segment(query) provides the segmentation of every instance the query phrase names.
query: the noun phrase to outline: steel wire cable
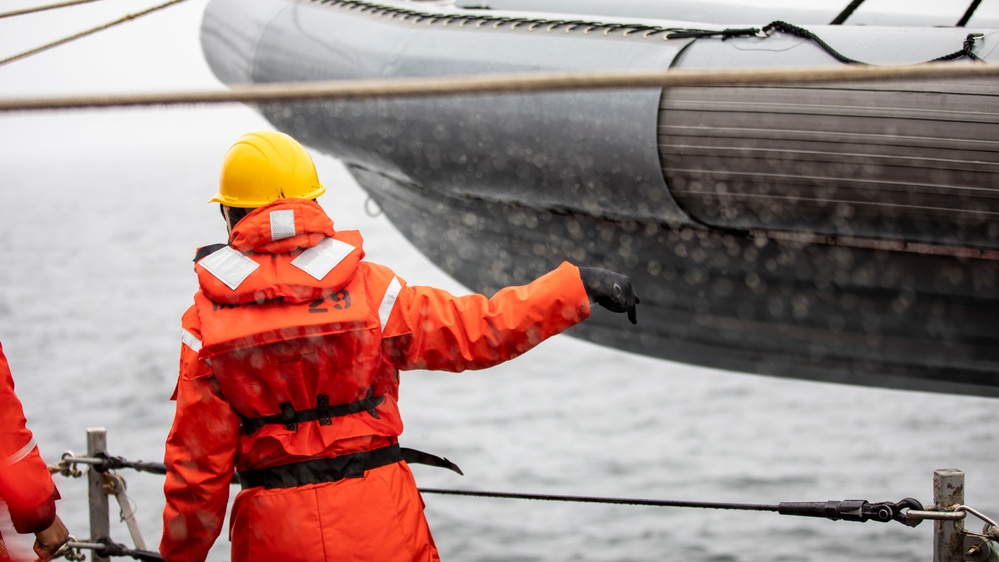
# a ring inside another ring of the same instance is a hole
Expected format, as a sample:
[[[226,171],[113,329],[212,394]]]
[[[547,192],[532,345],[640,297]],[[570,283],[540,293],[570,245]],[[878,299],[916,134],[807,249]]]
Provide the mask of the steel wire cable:
[[[8,17],[18,16],[54,9],[73,6],[86,3],[94,2],[99,0],[70,0],[70,1],[54,4],[39,6],[6,12],[0,14],[0,19]]]
[[[118,19],[81,32],[3,59],[0,59],[0,66],[31,56],[55,47],[109,28],[117,25],[157,11],[181,2],[186,0],[171,0],[167,2],[136,13],[129,14]]]
[[[662,500],[564,495],[516,493],[501,492],[425,488],[420,487],[419,492],[432,494],[509,499],[516,499],[586,503],[629,505],[663,507],[674,507],[716,509],[758,511],[778,511],[779,506],[775,504],[752,504],[742,503]]]

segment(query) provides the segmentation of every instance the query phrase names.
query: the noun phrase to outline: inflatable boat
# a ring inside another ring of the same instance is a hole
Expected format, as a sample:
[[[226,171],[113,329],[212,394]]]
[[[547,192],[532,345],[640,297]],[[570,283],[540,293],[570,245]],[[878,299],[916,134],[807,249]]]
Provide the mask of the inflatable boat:
[[[615,348],[675,361],[749,373],[882,387],[999,397],[999,83],[993,78],[667,88],[651,87],[261,104],[254,106],[277,128],[342,161],[399,230],[437,265],[472,290],[486,292],[530,280],[564,261],[627,272],[641,298],[638,326],[600,310],[569,334]],[[461,1],[211,0],[202,24],[202,49],[215,75],[226,84],[464,76],[502,73],[693,69],[814,68],[848,65],[913,65],[930,61],[996,62],[999,24],[967,8],[945,17],[835,12],[801,9],[739,10],[708,2],[509,0]]]

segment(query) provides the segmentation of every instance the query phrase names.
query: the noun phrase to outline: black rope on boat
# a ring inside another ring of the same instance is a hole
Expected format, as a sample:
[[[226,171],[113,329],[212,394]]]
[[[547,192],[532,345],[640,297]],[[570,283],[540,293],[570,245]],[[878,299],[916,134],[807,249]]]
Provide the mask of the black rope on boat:
[[[834,49],[823,40],[812,32],[806,29],[779,20],[771,23],[764,27],[763,31],[769,34],[774,31],[785,33],[810,40],[818,45],[829,54],[839,61],[848,64],[868,64],[863,62],[847,57]]]
[[[974,54],[973,49],[977,40],[985,36],[981,33],[973,33],[968,34],[964,42],[963,49],[954,53],[933,60],[928,62],[940,62],[956,60],[962,58],[967,58],[973,61],[985,62],[981,58]]]
[[[774,31],[786,33],[813,41],[829,54],[839,61],[848,64],[868,65],[870,64],[847,57],[834,49],[811,31],[782,21],[775,21],[761,29],[768,35]],[[929,63],[951,61],[966,58],[975,61],[984,62],[981,58],[974,54],[973,49],[977,40],[984,36],[980,32],[967,35],[962,50],[925,62]]]
[[[720,37],[724,40],[737,37],[768,37],[774,32],[786,33],[812,41],[837,60],[846,64],[865,65],[870,64],[844,56],[811,31],[779,20],[773,22],[762,28],[735,28],[719,30],[712,30],[681,28],[671,28],[641,24],[631,24],[596,22],[579,20],[563,20],[501,16],[481,13],[463,14],[431,15],[426,12],[383,5],[365,0],[306,0],[311,2],[361,12],[376,12],[378,16],[400,17],[404,21],[411,17],[418,21],[429,17],[432,23],[440,22],[445,26],[456,21],[460,27],[474,21],[492,25],[495,29],[508,24],[512,30],[523,24],[530,24],[526,27],[531,31],[541,28],[552,30],[564,26],[568,33],[582,27],[585,33],[601,29],[606,34],[620,30],[625,37],[642,31],[645,38],[664,32],[666,39],[693,39]],[[966,39],[963,50],[926,62],[938,62],[967,58],[978,61],[982,60],[971,51],[974,41],[970,45]],[[836,26],[850,16],[864,0],[853,0],[849,6],[832,21]],[[974,0],[968,11],[973,13],[980,0]]]

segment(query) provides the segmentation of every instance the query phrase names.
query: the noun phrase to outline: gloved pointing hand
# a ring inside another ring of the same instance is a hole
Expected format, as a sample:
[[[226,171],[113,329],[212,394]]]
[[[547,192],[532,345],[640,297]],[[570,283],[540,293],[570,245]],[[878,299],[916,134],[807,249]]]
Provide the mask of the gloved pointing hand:
[[[580,276],[587,294],[591,301],[613,312],[628,312],[628,318],[632,324],[637,324],[636,305],[640,303],[640,299],[634,292],[630,277],[606,269],[587,267],[579,267]]]

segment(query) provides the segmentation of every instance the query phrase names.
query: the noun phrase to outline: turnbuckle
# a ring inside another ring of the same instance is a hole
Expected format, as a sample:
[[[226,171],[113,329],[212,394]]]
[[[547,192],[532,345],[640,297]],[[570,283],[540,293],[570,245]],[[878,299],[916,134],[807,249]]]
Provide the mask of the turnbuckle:
[[[792,515],[812,517],[821,517],[832,520],[839,520],[863,522],[871,520],[883,522],[897,521],[907,526],[916,527],[923,519],[909,517],[907,511],[913,509],[922,510],[923,506],[919,501],[913,498],[905,498],[897,502],[884,502],[872,503],[865,500],[855,500],[816,502],[781,502],[778,506],[778,513],[785,515]]]

